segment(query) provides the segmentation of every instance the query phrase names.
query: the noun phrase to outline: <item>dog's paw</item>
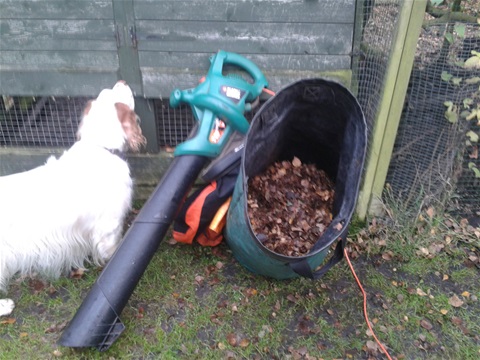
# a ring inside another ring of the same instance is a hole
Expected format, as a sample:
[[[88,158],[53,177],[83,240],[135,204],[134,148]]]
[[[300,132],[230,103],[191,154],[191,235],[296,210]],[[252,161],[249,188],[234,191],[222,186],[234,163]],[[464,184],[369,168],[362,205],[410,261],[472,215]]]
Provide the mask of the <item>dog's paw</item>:
[[[0,299],[0,317],[3,316],[10,315],[12,312],[15,306],[13,300],[9,299]]]

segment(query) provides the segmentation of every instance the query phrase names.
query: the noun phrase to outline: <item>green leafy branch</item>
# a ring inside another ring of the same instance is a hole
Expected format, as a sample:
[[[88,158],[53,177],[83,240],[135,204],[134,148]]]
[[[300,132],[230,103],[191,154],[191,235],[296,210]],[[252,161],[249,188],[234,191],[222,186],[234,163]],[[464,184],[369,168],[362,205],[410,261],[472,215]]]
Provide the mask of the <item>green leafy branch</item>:
[[[444,114],[446,120],[453,124],[457,123],[459,119],[463,119],[468,122],[472,121],[476,121],[476,125],[480,127],[480,76],[473,76],[468,78],[456,77],[444,70],[441,75],[441,79],[456,87],[463,85],[467,86],[478,85],[478,87],[471,93],[469,97],[462,99],[461,103],[456,104],[452,101],[445,101],[443,105],[447,108]],[[473,130],[469,130],[466,134],[466,146],[471,148],[470,158],[474,159],[478,159],[478,145],[480,138],[479,133]],[[473,56],[466,60],[462,67],[468,69],[480,69],[480,52],[472,51]],[[468,167],[474,174],[476,178],[480,178],[480,170],[474,161],[468,163]]]

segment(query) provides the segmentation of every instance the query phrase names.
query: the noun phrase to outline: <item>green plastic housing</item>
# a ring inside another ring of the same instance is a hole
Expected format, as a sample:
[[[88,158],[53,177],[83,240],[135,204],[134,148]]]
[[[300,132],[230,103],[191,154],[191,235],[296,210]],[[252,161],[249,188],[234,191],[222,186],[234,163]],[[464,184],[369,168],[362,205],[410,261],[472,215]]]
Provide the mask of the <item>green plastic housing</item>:
[[[245,135],[250,125],[243,114],[250,109],[252,102],[259,97],[263,89],[269,86],[266,78],[257,66],[249,60],[238,54],[221,50],[210,58],[211,66],[204,81],[192,89],[183,90],[175,89],[170,96],[170,105],[177,108],[182,102],[190,105],[195,118],[198,122],[196,131],[192,137],[176,147],[174,155],[192,155],[205,156],[211,158],[218,156],[224,147],[233,131],[237,131]],[[217,119],[222,120],[226,126],[219,141],[215,143],[210,141],[210,135],[214,128]],[[253,84],[236,74],[224,75],[224,71],[227,64],[247,73],[252,78]]]

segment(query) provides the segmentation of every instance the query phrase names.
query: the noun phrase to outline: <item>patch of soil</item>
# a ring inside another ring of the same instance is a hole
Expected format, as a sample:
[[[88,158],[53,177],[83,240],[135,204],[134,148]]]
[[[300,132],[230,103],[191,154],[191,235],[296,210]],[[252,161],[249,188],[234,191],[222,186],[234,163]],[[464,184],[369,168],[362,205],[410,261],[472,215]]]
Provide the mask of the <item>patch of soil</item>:
[[[318,169],[312,164],[304,164],[296,157],[291,161],[275,162],[265,172],[250,179],[248,185],[248,214],[253,230],[264,246],[277,253],[288,256],[301,256],[307,254],[332,221],[332,209],[334,197],[334,183],[323,170]]]

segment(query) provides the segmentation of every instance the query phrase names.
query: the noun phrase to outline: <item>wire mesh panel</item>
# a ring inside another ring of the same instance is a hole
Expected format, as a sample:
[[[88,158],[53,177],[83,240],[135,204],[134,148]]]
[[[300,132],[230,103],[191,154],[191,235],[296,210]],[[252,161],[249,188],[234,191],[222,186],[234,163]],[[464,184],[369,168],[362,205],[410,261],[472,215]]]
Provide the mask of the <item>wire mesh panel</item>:
[[[449,25],[427,25],[422,30],[418,44],[412,74],[387,179],[395,193],[401,196],[410,205],[419,201],[428,204],[433,202],[443,204],[466,215],[474,214],[480,210],[480,173],[476,169],[480,168],[477,140],[474,135],[479,133],[479,125],[475,116],[469,116],[475,108],[480,106],[480,69],[465,67],[465,61],[472,56],[472,50],[480,51],[480,31],[479,24],[453,23]]]
[[[363,109],[367,122],[369,134],[369,140],[374,124],[376,115],[379,107],[385,76],[397,26],[399,21],[399,14],[403,1],[399,0],[380,1],[368,0],[362,0],[361,6],[358,7],[362,13],[360,17],[357,17],[357,21],[361,21],[362,25],[358,36],[359,48],[359,57],[356,68],[353,69],[353,79],[358,85],[358,89],[357,98]]]
[[[0,146],[35,147],[67,147],[73,144],[76,138],[76,132],[84,107],[89,98],[68,98],[64,97],[60,98],[48,97],[15,97],[3,96],[0,106]]]
[[[159,145],[162,146],[174,147],[184,141],[194,126],[195,122],[192,112],[189,106],[183,105],[177,108],[171,108],[168,101],[158,100],[153,101],[155,105],[157,136]]]

